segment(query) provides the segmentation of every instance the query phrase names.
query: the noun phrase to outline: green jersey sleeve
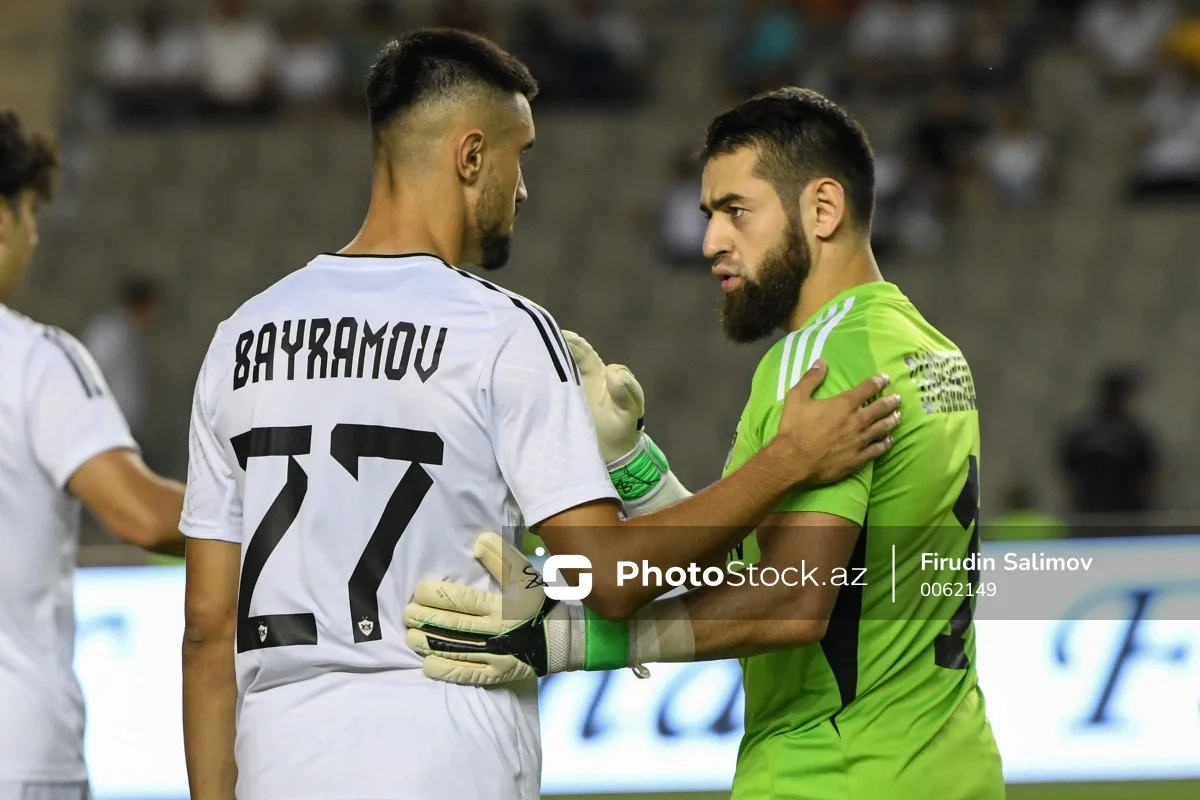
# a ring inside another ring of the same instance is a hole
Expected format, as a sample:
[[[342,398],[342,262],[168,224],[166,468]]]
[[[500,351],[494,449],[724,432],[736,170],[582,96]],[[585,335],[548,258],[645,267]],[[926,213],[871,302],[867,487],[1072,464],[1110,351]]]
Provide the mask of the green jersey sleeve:
[[[877,365],[868,343],[863,315],[848,315],[854,298],[834,305],[810,327],[793,332],[778,343],[764,358],[756,374],[742,424],[748,428],[748,439],[765,444],[776,436],[786,394],[819,357],[830,365],[826,378],[815,394],[815,398],[829,398],[852,388],[877,372]],[[833,485],[801,488],[792,491],[776,508],[777,512],[817,512],[839,516],[861,525],[865,518],[873,474],[873,464],[868,464],[857,473]]]

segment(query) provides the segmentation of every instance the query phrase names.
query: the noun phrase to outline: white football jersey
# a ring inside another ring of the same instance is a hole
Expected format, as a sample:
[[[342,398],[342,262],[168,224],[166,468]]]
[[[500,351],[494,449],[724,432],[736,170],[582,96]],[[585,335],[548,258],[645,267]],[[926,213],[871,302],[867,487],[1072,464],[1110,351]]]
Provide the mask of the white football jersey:
[[[511,538],[522,523],[534,524],[582,503],[615,496],[599,451],[575,365],[555,320],[537,305],[429,256],[365,257],[322,255],[251,300],[220,326],[201,368],[192,411],[189,477],[181,529],[186,536],[240,543],[242,552],[236,652],[239,699],[236,750],[239,800],[282,800],[487,798],[491,800],[538,800],[541,763],[536,681],[487,689],[438,683],[422,676],[420,657],[406,646],[401,614],[421,578],[443,579],[495,591],[494,583],[472,552],[479,533],[492,529]]]
[[[93,360],[76,340],[60,330],[39,324],[0,305],[0,690],[0,782],[72,782],[86,779],[83,748],[84,702],[73,668],[74,634],[73,580],[80,532],[80,503],[65,491],[66,483],[81,465],[105,451],[136,447],[125,421]]]

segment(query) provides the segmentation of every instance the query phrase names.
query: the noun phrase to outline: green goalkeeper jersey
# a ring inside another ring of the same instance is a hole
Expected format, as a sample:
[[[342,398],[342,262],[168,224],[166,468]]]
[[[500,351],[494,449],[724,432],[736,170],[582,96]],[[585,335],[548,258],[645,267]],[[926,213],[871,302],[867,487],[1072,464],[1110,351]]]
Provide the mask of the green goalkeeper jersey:
[[[923,568],[922,553],[959,559],[978,549],[979,426],[972,375],[958,347],[926,321],[894,284],[879,282],[858,286],[832,299],[801,328],[776,343],[759,364],[725,471],[741,466],[775,436],[786,392],[819,356],[830,365],[817,397],[831,397],[880,372],[891,375],[891,389],[902,396],[902,420],[890,452],[836,485],[794,491],[776,510],[780,512],[822,512],[862,525],[825,637],[819,644],[744,658],[745,728],[734,786],[734,798],[941,800],[987,800],[1004,795],[998,755],[977,683],[972,599],[966,586],[979,577],[953,569]],[[753,535],[730,558],[753,564],[759,556]]]

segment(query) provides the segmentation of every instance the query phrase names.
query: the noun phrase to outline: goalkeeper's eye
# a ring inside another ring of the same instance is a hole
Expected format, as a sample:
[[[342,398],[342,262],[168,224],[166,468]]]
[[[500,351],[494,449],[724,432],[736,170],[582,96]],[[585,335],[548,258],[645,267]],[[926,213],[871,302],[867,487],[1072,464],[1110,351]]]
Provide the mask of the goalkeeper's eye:
[[[740,218],[745,211],[745,209],[738,207],[732,207],[727,210],[731,218],[736,219]]]

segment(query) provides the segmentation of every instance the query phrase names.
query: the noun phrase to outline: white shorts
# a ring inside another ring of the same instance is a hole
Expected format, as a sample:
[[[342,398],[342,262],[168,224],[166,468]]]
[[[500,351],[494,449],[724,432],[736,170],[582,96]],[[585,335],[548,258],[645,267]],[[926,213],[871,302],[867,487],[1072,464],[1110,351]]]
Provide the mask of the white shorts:
[[[89,784],[85,782],[28,782],[24,783],[0,782],[0,800],[91,800]]]

